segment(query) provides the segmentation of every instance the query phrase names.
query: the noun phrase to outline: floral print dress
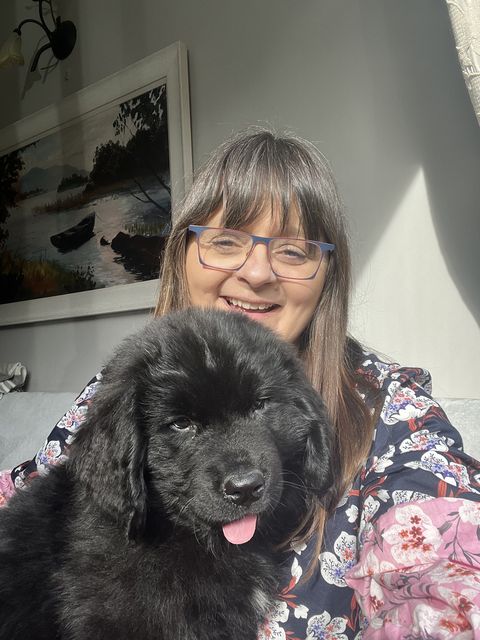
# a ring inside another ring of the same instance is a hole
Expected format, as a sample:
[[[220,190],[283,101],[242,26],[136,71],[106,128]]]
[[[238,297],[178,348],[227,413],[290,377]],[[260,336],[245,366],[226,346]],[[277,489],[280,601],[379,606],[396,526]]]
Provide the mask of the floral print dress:
[[[430,378],[426,370],[384,363],[373,355],[367,355],[359,371],[383,392],[384,403],[375,431],[369,457],[354,482],[327,523],[322,551],[316,562],[316,573],[308,580],[301,580],[315,549],[314,542],[293,548],[287,567],[284,586],[274,608],[259,635],[259,640],[390,640],[441,639],[453,636],[462,640],[480,637],[480,464],[463,451],[461,437],[430,394]],[[0,476],[0,506],[16,488],[21,488],[33,476],[47,472],[49,466],[63,459],[78,427],[82,422],[101,378],[100,374],[89,383],[70,410],[57,424],[36,458]]]

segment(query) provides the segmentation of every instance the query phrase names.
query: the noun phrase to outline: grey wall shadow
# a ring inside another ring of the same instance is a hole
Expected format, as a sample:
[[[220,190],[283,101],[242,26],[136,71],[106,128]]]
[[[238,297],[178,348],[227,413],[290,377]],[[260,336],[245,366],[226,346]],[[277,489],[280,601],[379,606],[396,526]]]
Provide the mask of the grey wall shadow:
[[[377,17],[382,22],[392,50],[397,54],[388,61],[375,60],[375,39],[370,39],[372,68],[388,67],[398,86],[397,101],[401,101],[407,125],[404,131],[417,165],[421,167],[424,173],[434,227],[446,266],[465,304],[479,323],[480,319],[480,252],[478,246],[480,235],[480,130],[460,70],[446,6],[441,2],[434,12],[426,3],[389,1],[384,3],[382,15]],[[395,211],[394,202],[382,203],[384,212]],[[422,276],[422,255],[412,257],[418,261],[420,280]],[[388,189],[390,197],[403,195],[396,189]],[[388,157],[388,146],[380,144],[383,156]],[[375,97],[375,101],[385,101],[385,97],[380,91]],[[405,175],[394,177],[399,184],[405,183]],[[372,33],[372,21],[363,25]],[[378,134],[386,133],[379,121]],[[427,33],[435,33],[435,37],[428,40]],[[390,153],[397,154],[398,148],[392,148]],[[378,4],[369,0],[369,5],[373,10],[373,4]]]

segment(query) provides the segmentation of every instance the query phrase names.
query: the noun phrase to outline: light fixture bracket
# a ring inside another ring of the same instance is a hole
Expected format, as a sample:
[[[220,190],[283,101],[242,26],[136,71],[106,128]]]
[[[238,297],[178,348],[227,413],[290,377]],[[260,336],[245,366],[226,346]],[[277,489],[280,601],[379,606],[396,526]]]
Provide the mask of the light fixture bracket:
[[[47,50],[51,49],[54,56],[59,60],[63,60],[71,54],[76,43],[77,31],[73,22],[68,20],[62,21],[60,17],[54,17],[51,0],[35,0],[39,6],[39,16],[40,20],[36,20],[29,18],[22,21],[14,31],[21,36],[21,30],[26,23],[33,23],[41,27],[48,39],[48,43],[46,43],[38,49],[30,67],[30,71],[34,72],[37,68],[40,56]],[[53,30],[49,29],[44,19],[43,8],[44,3],[48,4],[50,8],[50,12],[55,25]]]

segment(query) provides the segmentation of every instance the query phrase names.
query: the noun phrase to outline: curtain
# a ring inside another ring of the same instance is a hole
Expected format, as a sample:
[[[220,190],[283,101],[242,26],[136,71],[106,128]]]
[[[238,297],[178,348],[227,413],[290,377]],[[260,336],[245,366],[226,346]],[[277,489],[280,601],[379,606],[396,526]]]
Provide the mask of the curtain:
[[[480,0],[446,0],[461,68],[477,119],[480,125]]]

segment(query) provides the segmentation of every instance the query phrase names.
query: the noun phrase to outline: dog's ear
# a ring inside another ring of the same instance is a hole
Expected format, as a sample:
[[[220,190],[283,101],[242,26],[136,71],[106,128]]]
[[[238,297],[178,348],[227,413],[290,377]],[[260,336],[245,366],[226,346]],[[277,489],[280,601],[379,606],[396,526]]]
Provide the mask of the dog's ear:
[[[308,425],[308,432],[304,458],[304,476],[306,485],[322,502],[329,503],[331,494],[335,492],[335,473],[337,456],[333,428],[325,407],[318,394],[311,388],[306,393],[297,397],[295,402],[301,410]]]
[[[143,531],[146,515],[146,491],[144,473],[146,454],[145,438],[141,432],[137,412],[135,377],[125,377],[125,372],[118,372],[118,377],[111,372],[101,383],[99,389],[94,397],[86,419],[72,445],[70,458],[67,464],[72,469],[81,491],[86,491],[88,498],[121,525],[130,539],[136,539]]]

